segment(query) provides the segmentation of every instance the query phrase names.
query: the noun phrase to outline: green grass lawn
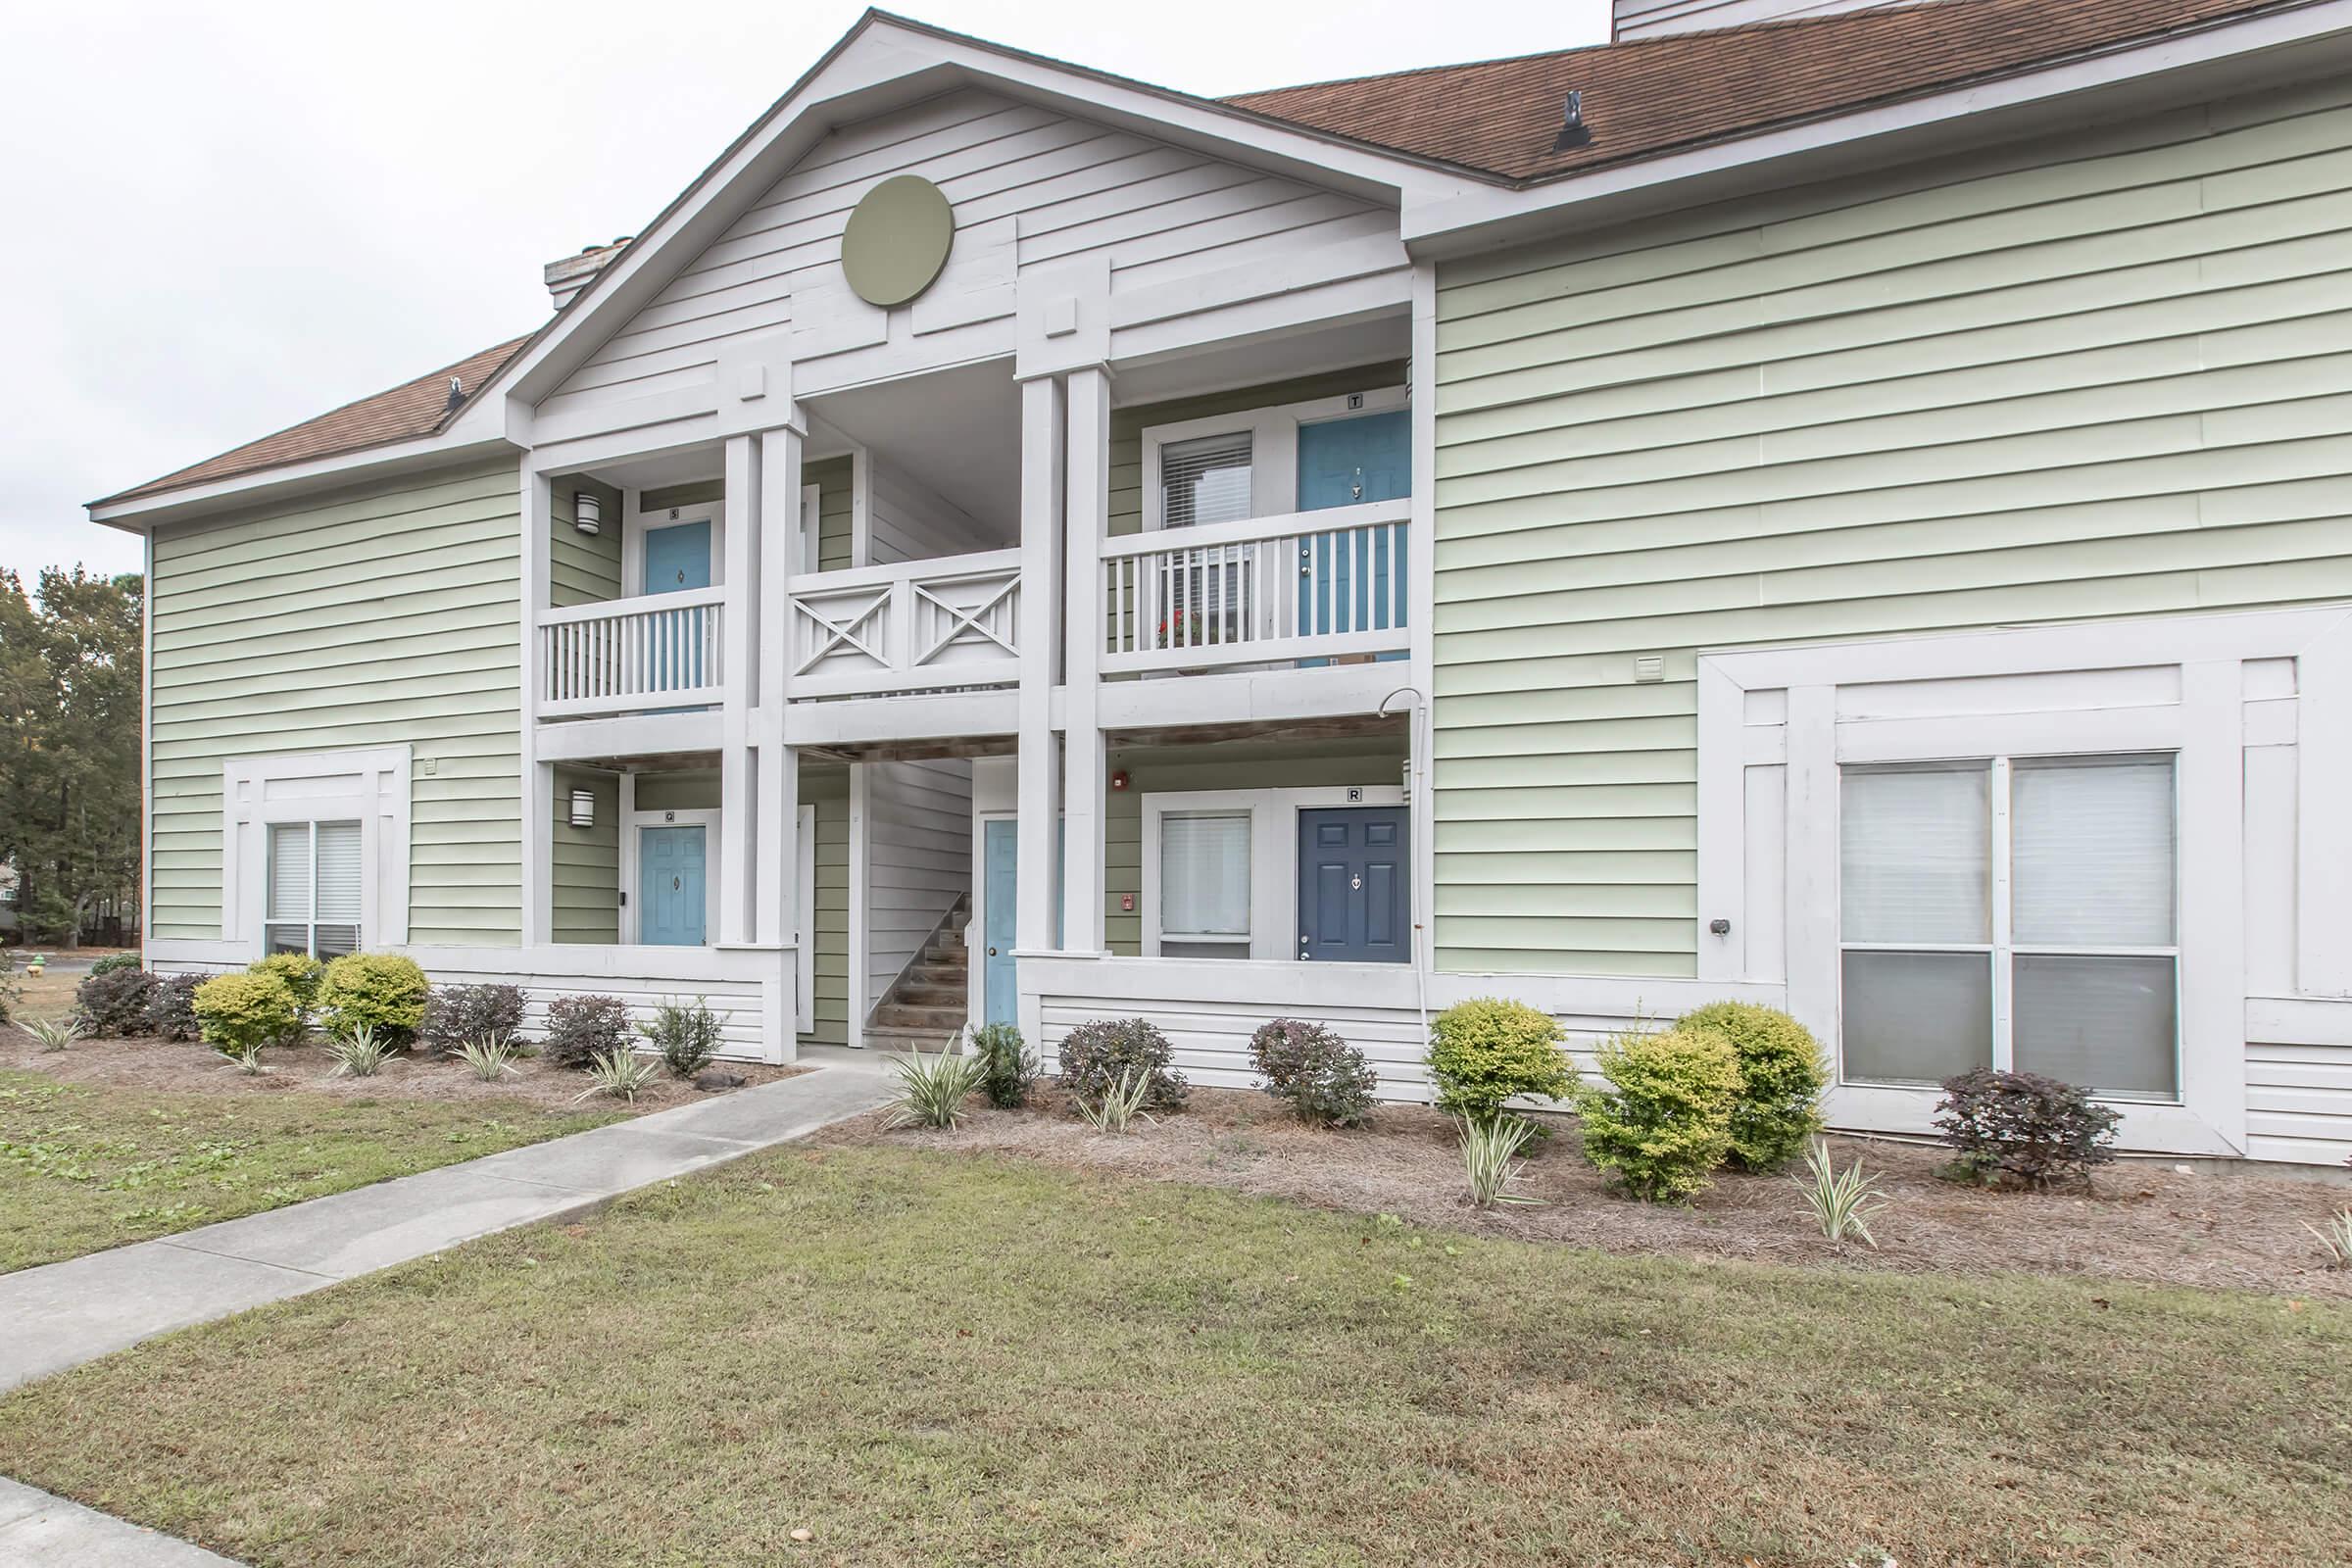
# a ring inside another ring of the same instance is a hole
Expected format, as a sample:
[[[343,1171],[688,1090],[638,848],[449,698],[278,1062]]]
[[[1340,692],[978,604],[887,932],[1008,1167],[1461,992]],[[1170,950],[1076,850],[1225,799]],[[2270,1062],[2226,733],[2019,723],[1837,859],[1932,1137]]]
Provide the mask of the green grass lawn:
[[[1633,1258],[1428,1231],[1186,1187],[1120,1182],[995,1159],[844,1149],[779,1152],[628,1198],[577,1224],[524,1230],[137,1348],[0,1400],[0,1471],[259,1564],[1153,1563],[2297,1563],[2341,1560],[2352,1446],[2352,1312],[2263,1298],[2015,1278],[1959,1279]]]
[[[407,1100],[343,1100],[300,1093],[230,1096],[166,1093],[62,1082],[36,1073],[0,1069],[0,1272],[68,1258],[499,1152],[616,1119],[612,1112],[556,1115],[523,1102],[500,1108]]]

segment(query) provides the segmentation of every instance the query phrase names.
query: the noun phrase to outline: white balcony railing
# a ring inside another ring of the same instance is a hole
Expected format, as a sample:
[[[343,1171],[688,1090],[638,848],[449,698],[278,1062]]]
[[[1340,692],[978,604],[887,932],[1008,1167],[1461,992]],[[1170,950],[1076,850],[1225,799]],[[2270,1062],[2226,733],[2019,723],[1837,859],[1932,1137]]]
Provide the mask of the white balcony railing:
[[[1019,677],[1017,631],[1021,553],[1016,549],[908,562],[798,576],[790,580],[786,612],[789,694],[793,699],[965,690],[1017,684]]]
[[[541,677],[539,715],[544,718],[580,717],[719,703],[724,675],[721,658],[724,589],[714,587],[544,611],[539,615]]]
[[[1320,511],[1157,531],[1106,541],[1102,551],[1107,640],[1102,665],[1105,672],[1190,669],[1390,653],[1408,647],[1406,545],[1410,501],[1399,499]]]

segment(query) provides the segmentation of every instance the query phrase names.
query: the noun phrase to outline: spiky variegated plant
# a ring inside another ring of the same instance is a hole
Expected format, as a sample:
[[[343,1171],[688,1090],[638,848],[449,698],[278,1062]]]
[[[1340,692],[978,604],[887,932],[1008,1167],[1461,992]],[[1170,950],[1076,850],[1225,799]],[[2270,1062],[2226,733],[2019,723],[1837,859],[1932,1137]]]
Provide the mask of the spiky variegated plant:
[[[377,1030],[372,1024],[361,1023],[352,1026],[342,1034],[329,1040],[325,1050],[335,1064],[333,1075],[362,1077],[374,1076],[396,1050],[389,1034]]]
[[[899,1078],[902,1092],[892,1110],[891,1127],[917,1125],[951,1130],[961,1122],[965,1100],[981,1087],[987,1076],[987,1065],[981,1056],[960,1054],[950,1049],[956,1043],[952,1039],[936,1056],[926,1058],[919,1051],[905,1058],[891,1058],[887,1065]]]
[[[1825,1239],[1835,1246],[1853,1236],[1875,1250],[1876,1243],[1868,1224],[1869,1219],[1888,1206],[1877,1192],[1878,1177],[1866,1174],[1859,1160],[1842,1172],[1836,1169],[1825,1141],[1816,1138],[1807,1149],[1807,1174],[1788,1178],[1803,1196]]]
[[[1091,1099],[1082,1093],[1073,1096],[1073,1102],[1080,1116],[1099,1133],[1125,1134],[1136,1121],[1155,1122],[1156,1118],[1143,1108],[1152,1096],[1151,1075],[1129,1068],[1102,1092],[1099,1098]]]
[[[660,1067],[655,1059],[638,1055],[625,1047],[595,1055],[586,1071],[591,1085],[574,1100],[583,1100],[599,1094],[619,1098],[633,1104],[635,1094],[650,1086],[659,1075]]]
[[[1523,1117],[1498,1113],[1486,1121],[1468,1115],[1458,1119],[1460,1142],[1471,1200],[1475,1206],[1486,1207],[1498,1203],[1535,1204],[1544,1201],[1539,1198],[1510,1191],[1511,1184],[1523,1173],[1526,1164],[1518,1157],[1537,1134],[1537,1128]]]
[[[494,1081],[504,1075],[519,1071],[512,1064],[519,1052],[510,1035],[495,1033],[463,1044],[456,1054],[476,1078],[485,1081]]]

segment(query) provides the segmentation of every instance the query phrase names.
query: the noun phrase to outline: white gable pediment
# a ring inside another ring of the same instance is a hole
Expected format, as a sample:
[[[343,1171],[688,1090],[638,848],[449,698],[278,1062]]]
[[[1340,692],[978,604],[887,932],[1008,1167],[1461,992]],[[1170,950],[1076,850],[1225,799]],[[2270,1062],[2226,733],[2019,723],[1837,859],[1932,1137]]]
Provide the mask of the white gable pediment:
[[[1306,180],[961,79],[933,95],[824,133],[778,175],[760,183],[707,244],[671,255],[671,272],[630,313],[536,404],[539,441],[701,416],[731,354],[788,362],[795,396],[1015,353],[1020,280],[1082,269],[1108,272],[1110,355],[1152,353],[1250,328],[1215,318],[1279,299],[1303,321],[1403,304],[1410,277],[1394,200]],[[841,271],[842,235],[857,202],[876,183],[903,173],[937,183],[954,213],[954,242],[939,279],[908,305],[883,311],[856,297]]]

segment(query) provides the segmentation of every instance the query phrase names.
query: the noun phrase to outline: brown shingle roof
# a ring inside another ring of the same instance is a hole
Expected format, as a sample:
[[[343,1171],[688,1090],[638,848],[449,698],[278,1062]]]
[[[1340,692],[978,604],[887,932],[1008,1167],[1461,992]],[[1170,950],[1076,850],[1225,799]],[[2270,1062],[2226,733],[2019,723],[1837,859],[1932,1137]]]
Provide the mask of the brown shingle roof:
[[[2317,0],[1931,0],[1918,4],[1663,36],[1510,59],[1248,93],[1223,100],[1236,107],[1519,182],[1537,181],[2020,71],[2244,16],[2312,4]],[[1591,144],[1554,151],[1567,94],[1580,89]]]
[[[431,434],[455,415],[448,404],[448,380],[457,375],[468,401],[529,338],[518,337],[405,383],[107,498],[106,503],[136,499],[178,488]]]

